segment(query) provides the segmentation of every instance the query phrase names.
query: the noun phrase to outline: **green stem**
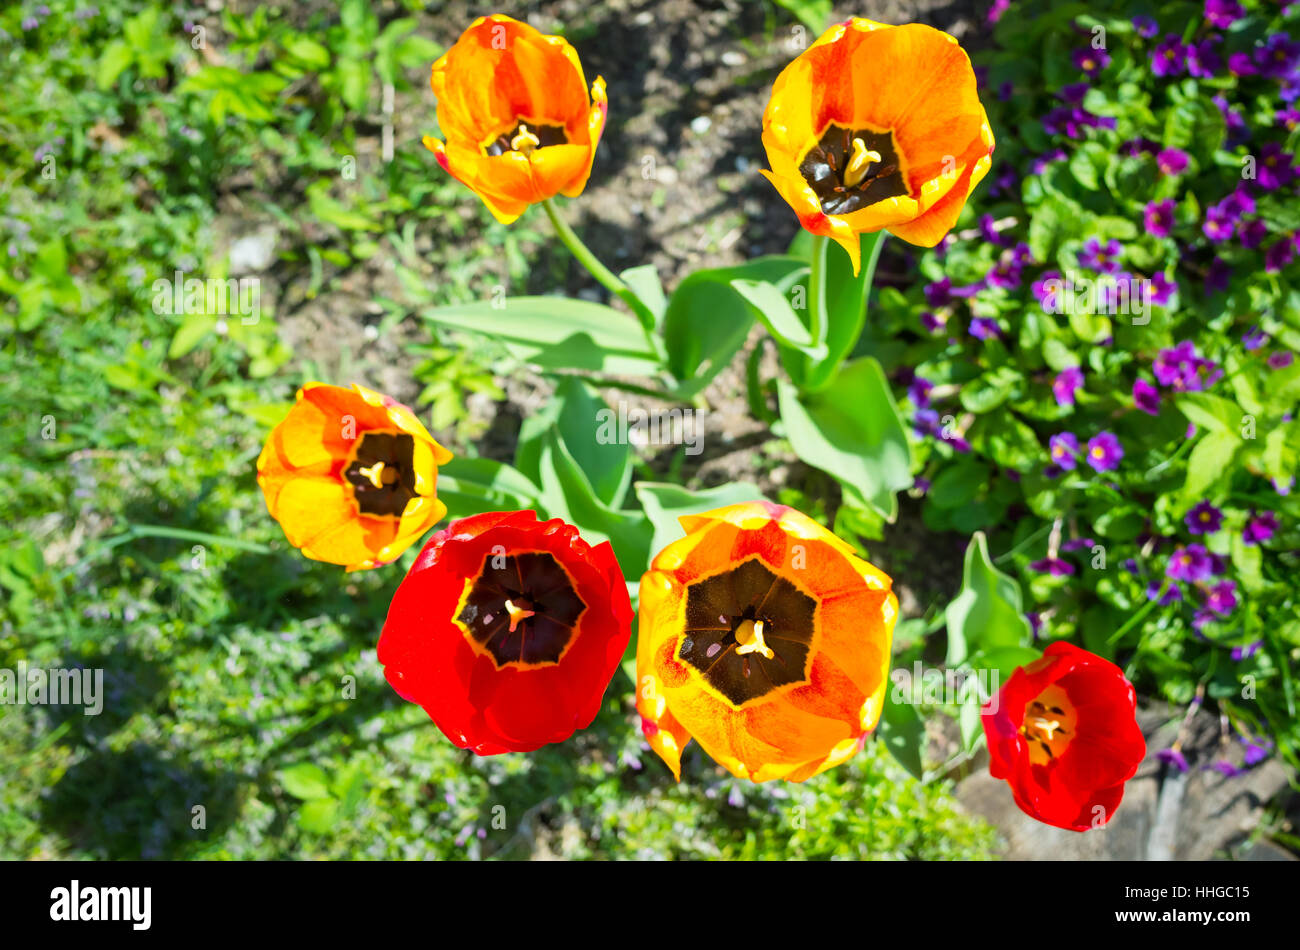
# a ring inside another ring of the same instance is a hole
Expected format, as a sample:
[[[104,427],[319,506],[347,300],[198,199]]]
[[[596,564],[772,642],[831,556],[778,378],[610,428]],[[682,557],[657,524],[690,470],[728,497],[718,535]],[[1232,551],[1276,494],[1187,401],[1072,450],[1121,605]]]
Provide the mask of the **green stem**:
[[[640,301],[623,281],[602,264],[572,229],[559,215],[551,199],[546,199],[541,202],[559,238],[570,252],[588,271],[592,276],[612,293],[618,296],[638,311],[642,305]]]
[[[808,289],[809,293],[808,305],[811,311],[809,332],[814,345],[821,341],[823,330],[822,325],[825,308],[823,278],[825,266],[828,239],[821,235],[814,235],[812,239],[812,250],[810,260],[810,269]]]
[[[1147,603],[1137,611],[1107,640],[1108,644],[1116,643],[1131,629],[1143,620],[1159,603],[1160,598],[1167,592],[1168,587],[1164,586],[1154,598],[1149,599]]]

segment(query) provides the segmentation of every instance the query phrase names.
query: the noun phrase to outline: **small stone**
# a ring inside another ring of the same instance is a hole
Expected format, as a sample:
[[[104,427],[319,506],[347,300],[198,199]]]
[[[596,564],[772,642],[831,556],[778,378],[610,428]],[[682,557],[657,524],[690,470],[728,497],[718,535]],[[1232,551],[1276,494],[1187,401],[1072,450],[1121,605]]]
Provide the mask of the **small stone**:
[[[744,54],[735,50],[728,50],[722,54],[721,60],[724,65],[733,67],[743,65],[747,60]]]
[[[709,131],[712,125],[712,121],[710,117],[706,116],[699,116],[691,121],[690,126],[691,130],[698,135],[704,135]]]

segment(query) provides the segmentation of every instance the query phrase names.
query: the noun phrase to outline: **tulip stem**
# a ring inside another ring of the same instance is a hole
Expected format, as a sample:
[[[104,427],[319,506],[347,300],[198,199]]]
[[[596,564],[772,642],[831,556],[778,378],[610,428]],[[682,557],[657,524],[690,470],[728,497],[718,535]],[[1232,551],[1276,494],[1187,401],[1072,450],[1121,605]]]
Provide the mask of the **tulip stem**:
[[[632,290],[617,276],[602,264],[572,229],[559,215],[551,199],[544,199],[541,203],[546,212],[557,235],[569,251],[588,272],[609,291],[625,301],[641,323],[652,351],[659,355],[659,350],[651,333],[654,323],[654,316]]]
[[[827,250],[827,238],[822,235],[813,235],[810,259],[810,270],[808,288],[808,306],[810,310],[810,322],[809,331],[814,347],[822,340],[822,326],[825,307],[823,279]]]

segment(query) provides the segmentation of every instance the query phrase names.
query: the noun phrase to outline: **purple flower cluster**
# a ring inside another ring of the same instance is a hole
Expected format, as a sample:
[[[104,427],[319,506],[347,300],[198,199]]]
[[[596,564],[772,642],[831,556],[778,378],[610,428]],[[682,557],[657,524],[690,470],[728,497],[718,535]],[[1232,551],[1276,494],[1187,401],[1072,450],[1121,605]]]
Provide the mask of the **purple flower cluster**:
[[[1193,341],[1185,340],[1174,347],[1160,350],[1153,362],[1152,368],[1158,382],[1162,385],[1183,392],[1204,390],[1209,388],[1222,378],[1224,371],[1215,362],[1198,356]]]
[[[1115,470],[1124,455],[1124,450],[1117,436],[1110,432],[1104,431],[1089,440],[1082,453],[1083,460],[1098,473]],[[1055,477],[1065,471],[1074,471],[1077,467],[1080,455],[1080,444],[1076,435],[1067,431],[1049,437],[1049,452],[1050,462],[1044,472],[1050,477]]]

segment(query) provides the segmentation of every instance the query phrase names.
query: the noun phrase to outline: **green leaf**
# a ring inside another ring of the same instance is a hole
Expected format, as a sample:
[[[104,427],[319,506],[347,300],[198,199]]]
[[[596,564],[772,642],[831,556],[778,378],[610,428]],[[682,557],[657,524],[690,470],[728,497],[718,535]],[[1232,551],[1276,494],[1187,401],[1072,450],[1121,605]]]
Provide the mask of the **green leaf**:
[[[895,493],[912,485],[911,454],[905,429],[879,361],[869,357],[846,363],[828,386],[817,393],[801,396],[792,384],[778,380],[778,397],[783,425],[799,458],[852,486],[872,508],[892,521],[897,509]]]
[[[188,314],[173,337],[168,352],[168,359],[178,359],[191,351],[205,336],[213,331],[219,318],[205,314]]]
[[[457,518],[489,511],[537,509],[539,505],[540,488],[513,467],[494,460],[457,457],[438,469],[437,496],[447,507],[450,515]]]
[[[886,700],[878,726],[878,735],[896,761],[914,777],[919,780],[924,777],[924,756],[927,743],[927,735],[924,721],[915,707],[907,703],[895,703],[893,694],[895,690],[892,686],[886,689]]]
[[[1201,499],[1210,487],[1226,474],[1232,473],[1232,460],[1242,443],[1234,432],[1210,432],[1200,439],[1192,450],[1188,459],[1187,475],[1183,490],[1183,505],[1190,505]]]
[[[813,341],[808,327],[794,311],[783,293],[769,282],[737,279],[729,283],[750,305],[753,313],[780,345],[794,348],[814,359],[822,359],[827,353],[825,344]]]
[[[653,535],[649,549],[652,557],[668,545],[685,536],[678,518],[745,502],[766,500],[757,486],[746,482],[734,482],[695,492],[674,484],[638,481],[634,489],[647,518],[653,527]]]
[[[298,814],[297,822],[303,830],[314,833],[327,833],[335,826],[339,808],[339,802],[332,798],[323,798],[310,801],[304,804]]]
[[[539,462],[542,488],[541,500],[547,515],[561,518],[579,526],[584,540],[593,545],[609,540],[625,576],[637,579],[648,565],[650,540],[653,532],[650,524],[642,513],[616,510],[601,502],[595,495],[585,473],[577,464],[560,439],[558,433],[552,430],[543,443]]]
[[[614,508],[620,506],[632,479],[632,458],[628,438],[633,419],[625,432],[623,423],[627,420],[625,405],[619,410],[612,409],[578,377],[568,376],[559,382],[554,401],[561,405],[557,422],[558,430],[566,448],[588,478],[598,499]]]
[[[676,392],[679,397],[688,399],[704,389],[716,374],[728,365],[745,340],[754,319],[749,303],[730,285],[733,280],[767,281],[784,292],[807,270],[807,262],[788,256],[766,256],[738,266],[695,271],[683,280],[669,299],[663,322],[663,334],[669,369],[679,383]]]
[[[876,266],[887,232],[880,231],[859,235],[861,267],[857,275],[853,275],[851,261],[846,253],[827,250],[825,264],[826,347],[829,353],[822,361],[809,369],[802,386],[805,391],[818,391],[833,378],[841,363],[853,350],[859,339],[866,319],[867,305]]]
[[[1244,413],[1240,406],[1230,400],[1204,392],[1190,392],[1176,395],[1175,404],[1188,420],[1194,423],[1199,427],[1215,433],[1231,433],[1237,438],[1241,430]]]
[[[1032,630],[1022,611],[1022,598],[1020,588],[1014,579],[998,570],[990,561],[984,532],[976,532],[966,550],[961,591],[945,610],[948,635],[947,666],[958,667],[973,653],[989,653],[997,648],[1027,646],[1032,640]]]
[[[662,325],[667,306],[667,300],[655,265],[647,264],[626,269],[619,274],[619,278],[629,287],[640,302],[653,317],[653,326],[657,328]]]
[[[325,772],[313,763],[301,763],[289,767],[276,773],[278,779],[288,794],[301,800],[307,801],[326,798],[330,796],[328,779]]]
[[[96,80],[98,87],[102,90],[108,90],[114,86],[122,72],[133,62],[135,55],[133,50],[122,39],[116,39],[108,43],[100,57],[96,73]]]
[[[599,303],[548,296],[507,297],[500,303],[490,301],[454,305],[425,311],[425,316],[438,325],[489,336],[501,340],[515,357],[549,370],[573,368],[625,375],[654,376],[662,367],[647,345],[640,327],[629,315]]]

